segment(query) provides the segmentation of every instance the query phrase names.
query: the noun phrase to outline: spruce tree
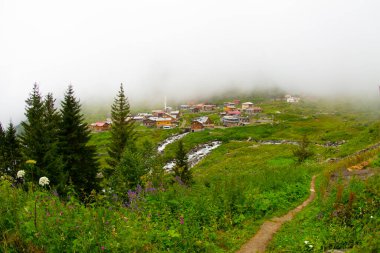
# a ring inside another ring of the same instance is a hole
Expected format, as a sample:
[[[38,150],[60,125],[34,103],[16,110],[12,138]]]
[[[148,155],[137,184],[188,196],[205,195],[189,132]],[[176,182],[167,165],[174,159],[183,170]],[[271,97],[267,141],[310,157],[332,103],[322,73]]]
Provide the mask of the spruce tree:
[[[192,175],[190,170],[189,169],[186,151],[185,151],[182,140],[179,140],[177,149],[175,159],[176,164],[173,169],[174,171],[174,176],[180,178],[182,182],[186,184],[187,185],[191,184],[192,180]]]
[[[17,171],[19,170],[23,160],[21,152],[21,146],[18,138],[16,134],[16,130],[13,124],[11,123],[10,123],[6,131],[5,136],[5,171],[2,172],[16,178]]]
[[[61,193],[67,181],[67,174],[63,172],[64,165],[61,154],[59,152],[59,126],[61,118],[60,115],[55,107],[55,100],[52,94],[49,92],[44,101],[44,113],[43,117],[44,129],[43,142],[45,146],[43,159],[41,163],[44,169],[45,175],[49,178],[52,185],[56,186]]]
[[[133,121],[130,117],[130,106],[127,98],[124,93],[123,84],[121,84],[120,89],[115,99],[111,108],[111,117],[112,121],[111,136],[111,140],[108,149],[109,158],[107,162],[111,168],[115,168],[119,163],[126,148],[135,151],[135,126]]]
[[[77,191],[82,191],[88,194],[92,190],[97,188],[96,180],[95,180],[98,168],[98,164],[95,157],[96,155],[96,151],[95,146],[87,145],[90,138],[90,131],[87,124],[84,121],[83,115],[81,113],[81,107],[79,102],[74,95],[73,87],[70,84],[61,105],[60,139],[60,152],[64,161],[65,161],[64,170],[67,173],[69,180]]]
[[[0,124],[0,172],[3,173],[5,172],[5,140],[6,140],[5,136],[5,132],[3,128],[1,122]]]
[[[46,146],[44,141],[45,137],[44,116],[44,104],[43,99],[39,91],[39,86],[35,83],[32,91],[29,98],[26,101],[26,113],[25,111],[26,120],[21,123],[24,130],[21,136],[21,140],[22,144],[24,157],[28,160],[35,160],[36,162],[35,166],[32,167],[33,171],[32,172],[35,178],[39,178],[45,174],[43,171],[43,162],[46,150]]]

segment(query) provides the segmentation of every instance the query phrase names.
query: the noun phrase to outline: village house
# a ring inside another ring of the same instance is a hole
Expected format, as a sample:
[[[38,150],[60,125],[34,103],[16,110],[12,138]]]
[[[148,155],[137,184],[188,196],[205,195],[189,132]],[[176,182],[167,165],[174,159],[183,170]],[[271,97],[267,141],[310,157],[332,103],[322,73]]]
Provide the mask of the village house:
[[[133,116],[132,119],[137,123],[143,124],[143,122],[146,117],[142,116]]]
[[[241,117],[236,115],[232,115],[230,116],[223,116],[221,120],[223,125],[227,127],[241,126],[250,124],[250,118],[248,117]]]
[[[236,105],[238,105],[242,102],[240,100],[236,99],[232,102]]]
[[[144,126],[151,127],[163,128],[164,127],[172,127],[173,125],[173,121],[171,117],[164,118],[158,117],[150,117],[144,120],[143,121]]]
[[[242,108],[241,106],[242,110],[243,110],[251,108],[255,107],[253,106],[255,105],[251,102],[244,102],[246,103],[242,103]]]
[[[153,117],[162,117],[165,113],[166,115],[166,112],[162,110],[152,110],[152,113]]]
[[[110,129],[111,124],[110,124],[107,122],[98,122],[90,124],[90,129],[93,131],[99,132],[106,131]]]
[[[224,109],[225,112],[231,111],[235,111],[238,109],[234,106],[228,105],[229,106],[225,106]]]
[[[195,113],[201,112],[200,111],[200,109],[196,107],[190,107],[189,110],[190,112]]]
[[[239,117],[235,116],[223,116],[221,120],[223,125],[227,127],[231,127],[238,126],[240,125],[240,121]]]
[[[232,110],[234,111],[227,111],[227,115],[232,116],[230,115],[240,116],[241,114],[241,112],[237,110]]]
[[[179,108],[181,110],[189,110],[190,106],[191,105],[186,105],[188,104],[184,105],[180,105]]]
[[[171,111],[170,114],[173,118],[178,119],[179,119],[180,115],[181,115],[180,112],[181,111]]]
[[[202,109],[204,111],[212,111],[216,109],[218,107],[216,105],[210,104],[205,104]]]
[[[289,103],[298,103],[300,101],[300,97],[294,96],[287,94],[289,95],[286,95],[284,96],[286,101]]]
[[[191,123],[191,131],[194,132],[204,130],[206,128],[214,128],[214,125],[209,117],[205,116],[204,116],[193,120]]]
[[[227,106],[235,107],[235,103],[233,102],[224,102],[224,107],[229,107]]]
[[[249,115],[252,115],[257,114],[262,112],[262,108],[260,107],[251,107],[253,108],[248,108],[244,110],[245,113]]]
[[[143,125],[147,127],[155,127],[156,125],[156,121],[152,119],[154,117],[148,117],[150,118],[145,118],[143,121]]]

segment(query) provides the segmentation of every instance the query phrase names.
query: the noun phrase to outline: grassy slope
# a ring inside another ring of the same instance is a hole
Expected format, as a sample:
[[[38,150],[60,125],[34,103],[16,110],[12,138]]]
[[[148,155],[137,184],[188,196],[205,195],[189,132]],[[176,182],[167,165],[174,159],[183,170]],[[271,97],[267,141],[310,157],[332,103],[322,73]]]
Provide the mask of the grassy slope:
[[[380,224],[380,172],[378,167],[375,171],[375,175],[366,180],[362,180],[354,177],[347,181],[342,178],[333,182],[330,179],[330,174],[326,173],[319,178],[317,186],[317,199],[293,220],[285,224],[275,236],[269,247],[269,251],[274,252],[324,252],[330,249],[350,249],[351,252],[379,252],[380,248],[380,236],[379,232]],[[380,155],[377,159],[376,167],[380,165]],[[364,160],[369,159],[365,157],[359,159]],[[341,166],[332,166],[338,168]]]
[[[0,228],[5,240],[1,247],[8,250],[34,247],[54,252],[70,249],[78,251],[99,252],[104,246],[106,251],[197,252],[232,252],[254,233],[262,222],[269,217],[287,212],[307,197],[311,175],[325,169],[319,165],[318,160],[334,156],[340,156],[376,141],[380,138],[373,118],[360,113],[344,112],[326,115],[317,113],[323,109],[312,104],[291,105],[283,103],[270,103],[263,101],[261,106],[269,112],[277,110],[282,112],[274,117],[281,122],[275,126],[266,125],[230,128],[189,134],[184,139],[185,146],[188,150],[198,144],[213,140],[222,140],[223,144],[193,169],[195,182],[193,188],[187,188],[177,184],[143,194],[130,208],[125,208],[101,195],[94,196],[98,201],[87,208],[72,200],[64,203],[44,192],[27,193],[13,189],[5,183],[1,183],[0,201],[4,204],[0,207],[1,217]],[[321,153],[301,166],[294,164],[290,145],[258,145],[254,141],[245,142],[250,136],[253,140],[272,139],[287,139],[300,140],[303,133],[308,133],[310,139],[316,142],[346,139],[348,143],[339,148],[314,147],[315,151]],[[139,127],[140,143],[144,140],[151,140],[155,145],[176,130],[156,130]],[[109,133],[93,134],[92,143],[97,145],[104,161]],[[175,144],[169,146],[165,154],[168,159],[173,156]],[[33,213],[35,202],[37,206],[36,229]]]

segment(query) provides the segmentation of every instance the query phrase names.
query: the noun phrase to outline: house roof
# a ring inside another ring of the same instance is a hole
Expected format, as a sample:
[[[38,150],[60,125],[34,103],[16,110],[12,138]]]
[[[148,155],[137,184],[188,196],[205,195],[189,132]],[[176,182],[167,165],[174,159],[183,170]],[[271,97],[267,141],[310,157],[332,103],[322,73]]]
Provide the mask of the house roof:
[[[242,103],[242,105],[253,105],[253,103],[251,102],[244,102],[246,103]]]
[[[239,115],[242,113],[239,111],[228,111],[227,114],[232,115]]]
[[[97,123],[92,123],[91,126],[102,127],[110,124],[106,122],[95,122]]]
[[[192,121],[196,121],[202,124],[205,124],[209,118],[210,117],[204,116],[202,117],[197,118],[194,120]]]
[[[149,117],[149,120],[156,121],[156,122],[159,121],[170,121],[173,119],[171,118],[167,118],[153,117]]]

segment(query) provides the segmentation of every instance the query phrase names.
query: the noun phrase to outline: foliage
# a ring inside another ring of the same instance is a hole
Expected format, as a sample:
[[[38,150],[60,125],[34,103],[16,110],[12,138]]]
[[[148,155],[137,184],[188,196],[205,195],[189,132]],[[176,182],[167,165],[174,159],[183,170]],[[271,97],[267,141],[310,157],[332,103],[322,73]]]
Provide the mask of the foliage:
[[[37,161],[37,163],[34,167],[34,171],[30,172],[37,178],[43,176],[45,173],[45,164],[43,164],[44,158],[48,148],[44,141],[46,137],[47,139],[45,124],[44,115],[45,111],[43,99],[40,93],[38,85],[35,83],[29,97],[26,101],[26,107],[25,111],[26,121],[23,121],[21,124],[24,130],[21,136],[22,143],[23,147],[23,154],[26,159],[31,159]]]
[[[1,157],[0,159],[2,163],[1,166],[1,173],[5,175],[9,175],[10,176],[15,177],[18,169],[20,169],[23,160],[21,152],[21,145],[19,140],[16,134],[16,130],[12,123],[9,123],[7,129],[4,134],[1,127],[0,135],[2,144],[0,145]]]
[[[174,176],[180,180],[182,182],[187,185],[190,185],[192,182],[192,175],[190,169],[188,165],[187,155],[185,150],[183,144],[182,140],[178,140],[178,148],[176,152],[175,162],[176,164],[173,169],[174,173]]]
[[[297,159],[298,162],[301,163],[303,162],[312,155],[312,153],[309,148],[310,143],[306,135],[304,135],[301,141],[297,147],[293,150],[293,154]]]
[[[75,98],[72,86],[70,85],[66,91],[64,99],[61,103],[61,112],[62,118],[61,118],[59,135],[60,139],[60,153],[65,163],[64,171],[68,174],[69,180],[66,184],[71,182],[77,191],[89,194],[93,189],[97,189],[97,184],[96,177],[98,166],[95,156],[96,149],[95,146],[87,145],[90,138],[90,132],[87,125],[83,120],[83,116],[81,113],[81,107],[79,101]]]
[[[59,152],[59,148],[60,142],[59,143],[60,120],[60,115],[55,107],[55,100],[50,92],[46,97],[44,101],[44,113],[43,117],[44,127],[44,135],[40,137],[45,146],[45,151],[41,164],[43,164],[43,176],[49,177],[51,184],[58,188],[58,192],[63,192],[65,185],[67,181],[68,173],[64,171],[64,162],[62,156]]]
[[[126,149],[133,151],[135,147],[135,139],[136,137],[134,121],[131,120],[130,107],[128,100],[124,92],[123,86],[121,83],[120,88],[117,96],[114,101],[111,110],[112,127],[110,132],[111,136],[108,150],[109,158],[107,161],[109,165],[113,168],[117,166],[121,159],[123,154]]]
[[[375,155],[377,156],[379,150],[363,152],[353,157],[348,157],[338,163],[328,166],[322,176],[318,178],[317,185],[317,198],[312,205],[308,207],[302,212],[292,221],[286,224],[275,236],[269,248],[270,252],[282,252],[287,251],[296,252],[307,252],[304,241],[313,246],[313,252],[323,252],[334,249],[350,249],[350,252],[378,252],[380,249],[380,238],[378,233],[378,229],[380,225],[380,190],[380,176],[375,169],[374,174],[370,173],[367,179],[356,177],[348,177],[338,171],[343,167],[351,166],[360,162],[367,160]],[[337,174],[339,178],[334,178]],[[333,179],[332,172],[335,175]]]

